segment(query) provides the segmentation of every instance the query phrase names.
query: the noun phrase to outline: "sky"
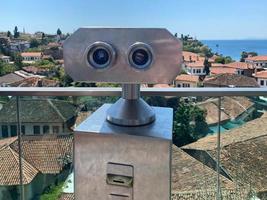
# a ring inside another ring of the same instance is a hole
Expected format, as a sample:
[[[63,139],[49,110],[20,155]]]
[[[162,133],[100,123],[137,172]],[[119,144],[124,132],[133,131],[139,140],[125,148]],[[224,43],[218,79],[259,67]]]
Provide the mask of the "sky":
[[[19,30],[33,33],[37,31],[42,31],[46,33],[56,33],[57,28],[61,29],[63,33],[71,33],[78,28],[88,26],[137,27],[160,27],[166,28],[173,33],[184,34],[189,34],[199,39],[267,39],[267,0],[41,0],[6,0],[1,2],[0,7],[0,31],[14,30],[14,26],[18,26]]]

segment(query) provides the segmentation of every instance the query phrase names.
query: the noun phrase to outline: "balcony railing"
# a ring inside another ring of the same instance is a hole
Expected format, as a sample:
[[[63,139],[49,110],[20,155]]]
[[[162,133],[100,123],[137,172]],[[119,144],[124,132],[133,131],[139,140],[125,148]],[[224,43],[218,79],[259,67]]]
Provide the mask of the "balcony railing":
[[[178,149],[174,149],[173,155],[182,155],[186,152],[184,159],[191,163],[195,163],[202,171],[196,171],[196,178],[203,172],[207,182],[198,182],[200,186],[193,190],[189,186],[187,190],[175,191],[172,192],[172,199],[199,199],[205,197],[205,199],[223,199],[232,199],[235,193],[235,199],[254,198],[254,193],[261,194],[266,188],[258,183],[254,182],[251,177],[257,175],[257,168],[244,169],[243,164],[240,164],[240,157],[236,156],[240,152],[235,152],[239,145],[232,146],[227,140],[223,140],[227,137],[222,136],[222,125],[225,121],[225,117],[224,106],[231,107],[227,109],[235,109],[235,106],[228,105],[224,105],[221,98],[228,97],[235,97],[239,96],[248,97],[252,97],[267,96],[267,88],[173,88],[141,88],[141,96],[148,96],[177,97],[213,97],[212,102],[217,107],[216,116],[211,116],[217,119],[213,125],[217,134],[215,143],[213,137],[210,138],[209,144],[205,147],[204,143],[194,144],[196,143],[186,145]],[[26,200],[39,197],[33,197],[29,194],[31,190],[36,190],[35,186],[30,186],[30,179],[35,180],[38,186],[38,177],[33,178],[31,173],[38,173],[35,168],[26,157],[30,157],[29,153],[24,145],[28,145],[29,141],[23,139],[23,133],[25,133],[21,117],[21,112],[25,109],[20,102],[22,97],[65,97],[76,97],[89,96],[94,97],[121,96],[121,88],[101,88],[97,87],[93,88],[34,88],[10,87],[0,88],[0,96],[8,96],[15,97],[16,101],[16,119],[15,123],[18,135],[17,146],[12,143],[11,151],[17,151],[19,162],[19,171],[16,175],[19,182],[13,185],[6,184],[9,188],[6,190],[3,185],[0,185],[0,190],[9,191],[15,190],[15,186],[19,184],[18,198]],[[188,174],[189,167],[185,165],[182,167],[178,166],[177,168],[173,167],[173,173],[177,173]],[[69,157],[71,155],[62,155],[57,161],[61,163],[69,163],[73,167]],[[40,132],[45,133],[49,127],[52,132],[57,131],[52,125],[41,130],[36,126],[34,131],[40,134]],[[230,168],[237,173],[228,174],[227,170],[224,165]],[[241,137],[248,137],[241,142],[246,142],[252,138],[247,135]],[[229,164],[224,160],[226,158],[234,160]],[[264,163],[265,156],[260,152],[259,154]],[[43,115],[46,115],[46,111],[40,109]],[[0,139],[0,149],[4,147]],[[263,147],[263,151],[266,155],[266,147]],[[209,176],[217,177],[213,181]],[[249,183],[242,183],[245,178]],[[244,108],[244,112],[249,112],[247,108]],[[213,141],[216,147],[211,147]],[[203,145],[203,150],[198,148]],[[220,161],[223,155],[223,163]],[[266,126],[262,124],[257,124],[260,126]],[[248,152],[250,155],[254,152]],[[252,188],[247,190],[248,186]],[[254,147],[258,141],[254,143]],[[227,155],[232,153],[234,155]],[[231,141],[234,142],[235,138]],[[35,142],[31,141],[31,144]],[[206,162],[204,166],[203,162]],[[234,163],[234,166],[230,165]],[[3,192],[1,198],[3,198]]]

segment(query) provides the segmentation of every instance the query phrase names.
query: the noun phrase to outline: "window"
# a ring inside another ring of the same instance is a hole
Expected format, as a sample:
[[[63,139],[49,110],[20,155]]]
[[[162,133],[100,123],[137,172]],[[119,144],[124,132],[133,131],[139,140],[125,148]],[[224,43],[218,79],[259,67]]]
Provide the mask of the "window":
[[[21,127],[21,134],[24,135],[25,135],[25,126],[23,124]]]
[[[186,83],[183,83],[183,87],[190,87],[190,84]]]
[[[59,126],[53,126],[53,133],[59,133]]]
[[[8,137],[8,126],[6,125],[2,125],[2,137],[4,138]]]
[[[264,86],[262,85],[264,85],[264,80],[260,80],[260,85]]]
[[[18,135],[17,134],[17,126],[16,125],[12,125],[10,126],[11,130],[11,137]]]
[[[49,132],[49,127],[50,126],[46,125],[44,126],[43,127],[43,134],[48,134]]]
[[[35,135],[40,134],[40,126],[33,126],[33,132]]]
[[[178,86],[180,89],[181,85],[182,84],[177,84],[177,88]]]

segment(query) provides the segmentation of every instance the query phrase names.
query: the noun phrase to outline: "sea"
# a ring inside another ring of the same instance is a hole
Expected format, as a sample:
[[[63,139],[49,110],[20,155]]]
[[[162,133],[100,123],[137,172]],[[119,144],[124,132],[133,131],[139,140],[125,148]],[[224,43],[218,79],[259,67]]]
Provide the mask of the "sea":
[[[233,60],[239,61],[241,56],[241,52],[243,51],[250,52],[255,52],[259,54],[257,55],[267,55],[267,40],[201,40],[201,42],[211,48],[214,53],[216,53],[216,52],[225,56],[231,56]]]

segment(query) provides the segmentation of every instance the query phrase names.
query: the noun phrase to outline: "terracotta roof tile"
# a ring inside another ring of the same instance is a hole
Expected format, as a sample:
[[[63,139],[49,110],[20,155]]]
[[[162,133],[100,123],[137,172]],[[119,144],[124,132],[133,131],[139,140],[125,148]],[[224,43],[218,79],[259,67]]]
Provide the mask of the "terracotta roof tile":
[[[258,83],[257,82],[254,78],[247,77],[242,75],[234,74],[219,74],[205,80],[204,83],[205,86],[222,87],[227,87],[231,86],[238,87],[259,87]]]
[[[60,196],[59,200],[74,200],[74,194],[72,193],[64,193]]]
[[[11,147],[12,143],[14,143],[17,138],[15,137],[11,139],[13,140],[7,139],[2,139],[1,142],[12,142],[7,145],[1,148],[0,151],[0,185],[19,185],[20,183],[20,179],[19,160],[19,156],[17,152],[12,148]],[[22,159],[22,170],[23,184],[27,184],[31,182],[36,175],[38,174],[38,170],[28,162],[24,159]]]
[[[251,69],[252,68],[251,64],[244,62],[231,62],[233,63],[224,64],[228,67],[238,69]]]
[[[195,53],[186,51],[183,51],[182,54],[184,61],[185,62],[193,62],[204,61],[205,59],[206,58],[202,57],[199,55]]]
[[[41,57],[42,55],[42,53],[40,52],[25,52],[21,53],[21,56],[24,57]]]
[[[198,82],[199,78],[198,76],[183,74],[179,75],[178,75],[175,80],[177,81],[181,81],[196,82],[194,83]]]
[[[267,55],[261,55],[257,56],[252,56],[245,59],[247,61],[267,61]]]
[[[267,79],[267,71],[260,71],[262,72],[257,72],[254,76],[254,77],[259,78],[263,78]]]
[[[68,135],[63,135],[59,136],[53,135],[44,135],[42,136],[24,136],[22,142],[23,155],[24,159],[28,161],[28,162],[42,173],[47,174],[56,174],[60,172],[66,164],[72,162],[73,140],[72,136]],[[17,151],[17,141],[11,146]]]
[[[193,68],[204,68],[204,62],[202,61],[197,61],[199,62],[186,63],[186,67]]]
[[[234,74],[236,73],[236,69],[232,68],[224,67],[211,67],[210,69],[210,73],[215,75],[220,74]]]

